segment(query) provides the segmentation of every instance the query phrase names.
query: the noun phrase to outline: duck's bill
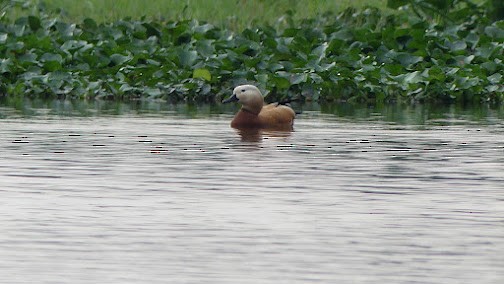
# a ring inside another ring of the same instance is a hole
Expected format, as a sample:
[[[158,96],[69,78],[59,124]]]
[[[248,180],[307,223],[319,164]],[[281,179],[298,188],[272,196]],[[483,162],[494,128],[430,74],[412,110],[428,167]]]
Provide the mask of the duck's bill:
[[[228,103],[235,102],[239,100],[235,94],[232,95],[232,96],[227,99],[223,100],[222,103]]]

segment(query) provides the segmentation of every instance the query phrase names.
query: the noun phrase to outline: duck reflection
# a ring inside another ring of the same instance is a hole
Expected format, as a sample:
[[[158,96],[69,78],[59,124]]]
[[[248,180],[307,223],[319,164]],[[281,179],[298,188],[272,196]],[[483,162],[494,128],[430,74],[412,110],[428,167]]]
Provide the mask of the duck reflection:
[[[291,136],[293,130],[285,130],[267,129],[263,129],[252,128],[248,129],[237,129],[237,133],[238,133],[240,137],[242,142],[252,142],[259,143],[265,139],[276,138],[286,138]]]

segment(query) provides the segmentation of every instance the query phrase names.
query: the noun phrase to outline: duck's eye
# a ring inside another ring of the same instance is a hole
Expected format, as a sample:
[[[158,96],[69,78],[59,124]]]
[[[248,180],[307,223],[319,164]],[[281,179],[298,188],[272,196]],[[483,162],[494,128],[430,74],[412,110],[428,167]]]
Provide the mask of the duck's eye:
[[[243,93],[247,90],[244,89],[242,89],[241,92]]]

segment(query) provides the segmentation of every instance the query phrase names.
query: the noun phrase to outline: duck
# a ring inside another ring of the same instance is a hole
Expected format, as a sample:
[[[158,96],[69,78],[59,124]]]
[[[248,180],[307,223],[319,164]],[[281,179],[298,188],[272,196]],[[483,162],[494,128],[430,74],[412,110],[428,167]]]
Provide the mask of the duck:
[[[279,102],[267,104],[265,104],[263,96],[260,90],[255,85],[241,85],[234,88],[232,96],[222,102],[224,103],[239,102],[242,106],[241,108],[236,114],[230,124],[232,128],[239,129],[261,129],[284,130],[292,130],[296,113],[292,108]]]

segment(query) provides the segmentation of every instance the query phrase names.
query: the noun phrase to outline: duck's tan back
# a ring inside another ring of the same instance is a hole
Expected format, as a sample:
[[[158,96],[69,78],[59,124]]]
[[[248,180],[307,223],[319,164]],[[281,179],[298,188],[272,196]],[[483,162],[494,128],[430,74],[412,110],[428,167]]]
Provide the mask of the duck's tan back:
[[[271,104],[265,105],[259,114],[259,118],[262,124],[268,126],[276,127],[281,126],[287,126],[292,127],[295,116],[295,112],[289,107],[284,105],[278,105],[276,102]]]

